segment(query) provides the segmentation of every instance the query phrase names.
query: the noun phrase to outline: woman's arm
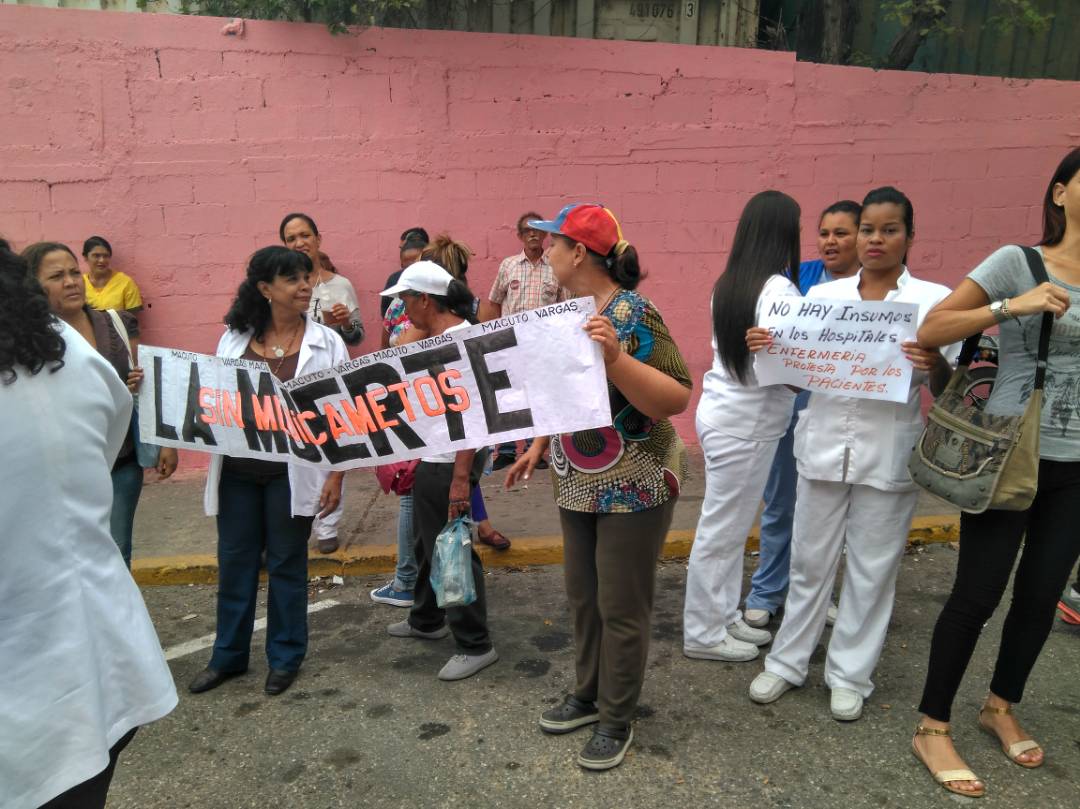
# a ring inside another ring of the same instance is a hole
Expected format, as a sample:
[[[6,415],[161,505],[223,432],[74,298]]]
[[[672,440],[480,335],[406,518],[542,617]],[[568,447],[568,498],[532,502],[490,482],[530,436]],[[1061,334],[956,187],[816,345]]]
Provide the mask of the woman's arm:
[[[505,488],[510,489],[520,480],[524,482],[529,480],[537,464],[550,444],[550,437],[544,436],[537,436],[528,450],[521,455],[508,470],[505,480]]]
[[[996,324],[997,320],[989,308],[989,296],[973,279],[965,278],[955,290],[928,313],[917,334],[918,345],[927,348],[934,348],[961,341]],[[1069,295],[1064,289],[1048,282],[1039,285],[1023,294],[1008,300],[1009,316],[1018,317],[1050,311],[1059,319],[1069,307]]]
[[[654,420],[658,420],[682,413],[690,402],[691,390],[667,374],[638,360],[622,351],[613,325],[607,317],[593,315],[587,322],[585,328],[591,339],[601,344],[609,381],[617,388],[635,409]]]

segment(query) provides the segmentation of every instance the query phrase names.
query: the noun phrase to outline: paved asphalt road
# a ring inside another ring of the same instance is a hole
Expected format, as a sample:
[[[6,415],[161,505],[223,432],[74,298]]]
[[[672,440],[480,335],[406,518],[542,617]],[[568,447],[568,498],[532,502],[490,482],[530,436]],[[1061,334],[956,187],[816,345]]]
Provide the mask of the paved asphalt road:
[[[445,684],[434,675],[452,651],[451,641],[398,640],[385,635],[385,625],[404,616],[404,611],[371,603],[366,593],[381,581],[355,578],[311,598],[339,603],[311,615],[311,648],[301,676],[291,690],[277,699],[264,696],[263,632],[256,634],[251,673],[202,696],[188,695],[185,684],[207,663],[207,649],[174,658],[170,663],[181,690],[181,704],[169,718],[141,731],[121,759],[109,805],[111,809],[272,807],[276,809],[340,807],[583,807],[930,807],[973,802],[951,797],[935,785],[909,752],[931,629],[951,582],[957,554],[947,546],[933,546],[905,557],[894,620],[865,715],[858,723],[840,724],[830,718],[822,673],[823,649],[815,653],[808,685],[766,708],[752,704],[745,693],[761,662],[730,664],[688,660],[681,655],[681,612],[686,566],[679,562],[661,564],[651,653],[633,749],[622,768],[606,773],[586,773],[573,762],[588,732],[549,738],[537,729],[537,716],[572,687],[572,647],[560,567],[497,571],[489,575],[491,626],[501,661],[470,681]],[[1047,766],[1030,772],[1010,763],[975,721],[1002,623],[998,614],[988,627],[956,705],[956,737],[970,764],[989,784],[982,807],[1074,809],[1080,804],[1080,629],[1057,622],[1018,712],[1049,753]],[[147,587],[145,598],[167,649],[213,632],[213,587]]]

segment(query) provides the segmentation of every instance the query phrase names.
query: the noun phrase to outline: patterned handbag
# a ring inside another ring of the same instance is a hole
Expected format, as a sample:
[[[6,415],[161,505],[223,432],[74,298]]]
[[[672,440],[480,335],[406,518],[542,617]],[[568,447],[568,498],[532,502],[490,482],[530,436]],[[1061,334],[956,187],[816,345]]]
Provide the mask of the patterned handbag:
[[[1034,386],[1024,413],[1018,416],[992,415],[965,401],[964,392],[969,388],[970,368],[982,332],[966,339],[959,355],[957,368],[944,391],[936,400],[929,411],[924,431],[913,450],[908,466],[912,481],[921,488],[965,512],[975,514],[991,509],[1022,511],[1030,507],[1038,487],[1039,437],[1042,400],[1053,314],[1043,313]],[[1049,280],[1040,255],[1034,248],[1022,247],[1036,285]]]

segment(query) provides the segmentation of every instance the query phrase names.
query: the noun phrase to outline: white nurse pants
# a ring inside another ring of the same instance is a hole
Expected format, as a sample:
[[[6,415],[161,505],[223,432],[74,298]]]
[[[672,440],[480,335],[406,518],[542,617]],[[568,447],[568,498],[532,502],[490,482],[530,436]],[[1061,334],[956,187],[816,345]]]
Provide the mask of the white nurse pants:
[[[316,516],[313,522],[312,532],[316,540],[324,540],[337,538],[339,525],[343,514],[344,500],[344,490],[341,501],[337,508],[324,518]]]
[[[684,645],[695,647],[712,647],[722,642],[726,636],[726,627],[742,617],[738,607],[740,601],[746,540],[756,517],[779,440],[756,441],[732,437],[714,430],[699,419],[696,424],[699,439],[705,458],[706,480],[705,493],[688,567],[684,613]]]
[[[917,492],[887,492],[869,486],[798,478],[792,545],[790,582],[783,620],[765,662],[765,669],[798,686],[805,682],[810,658],[822,634],[840,557],[846,543],[845,571],[837,618],[829,643],[824,676],[829,688],[848,688],[867,698],[873,691],[871,676],[882,650],[894,602],[896,578],[917,503]]]

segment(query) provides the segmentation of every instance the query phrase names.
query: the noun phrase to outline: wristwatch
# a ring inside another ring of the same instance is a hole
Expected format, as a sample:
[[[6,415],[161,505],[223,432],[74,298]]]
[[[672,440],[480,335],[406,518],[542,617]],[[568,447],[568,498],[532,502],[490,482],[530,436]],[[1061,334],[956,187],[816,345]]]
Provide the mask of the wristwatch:
[[[997,323],[1003,323],[1012,316],[1008,308],[1008,298],[989,303],[989,308]]]

